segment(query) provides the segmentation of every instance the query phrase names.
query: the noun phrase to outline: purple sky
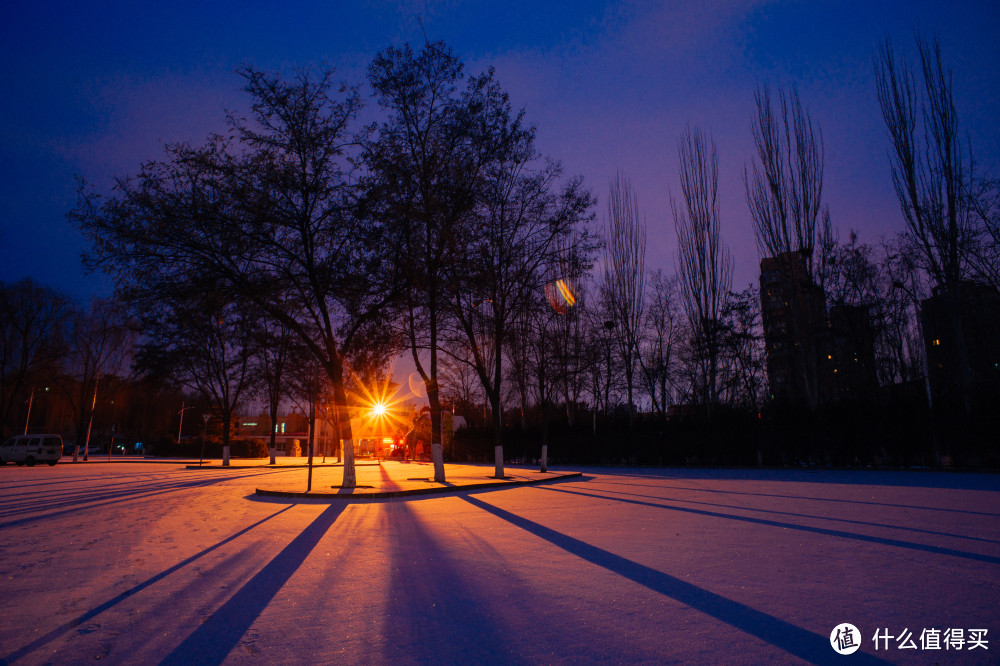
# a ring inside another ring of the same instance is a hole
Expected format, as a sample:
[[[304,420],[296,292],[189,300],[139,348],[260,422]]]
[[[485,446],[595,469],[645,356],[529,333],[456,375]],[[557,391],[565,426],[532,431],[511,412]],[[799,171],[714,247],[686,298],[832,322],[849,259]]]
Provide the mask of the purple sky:
[[[198,141],[223,127],[224,110],[246,106],[233,70],[244,62],[275,71],[327,62],[348,82],[362,82],[367,64],[381,47],[424,41],[418,16],[429,38],[446,40],[475,72],[493,64],[502,84],[538,129],[538,148],[563,162],[568,174],[581,174],[599,198],[598,219],[603,220],[608,182],[618,170],[633,181],[649,230],[647,266],[673,272],[675,243],[668,193],[678,193],[676,140],[688,123],[712,132],[719,151],[723,234],[734,253],[736,287],[757,280],[757,254],[743,192],[742,171],[752,152],[749,124],[756,84],[795,85],[823,133],[826,155],[825,198],[842,239],[852,227],[869,243],[900,230],[901,218],[889,176],[886,138],[876,98],[871,61],[880,39],[888,35],[905,55],[914,54],[913,31],[918,27],[939,37],[946,61],[953,69],[958,107],[981,170],[1000,176],[1000,2],[731,1],[618,3],[590,2],[512,2],[443,2],[293,3],[294,9],[275,10],[272,3],[5,2],[0,16],[0,280],[12,281],[29,276],[80,297],[108,291],[100,276],[85,276],[78,260],[83,241],[63,217],[73,205],[76,174],[106,190],[113,176],[135,173],[141,161],[161,157],[163,142]]]

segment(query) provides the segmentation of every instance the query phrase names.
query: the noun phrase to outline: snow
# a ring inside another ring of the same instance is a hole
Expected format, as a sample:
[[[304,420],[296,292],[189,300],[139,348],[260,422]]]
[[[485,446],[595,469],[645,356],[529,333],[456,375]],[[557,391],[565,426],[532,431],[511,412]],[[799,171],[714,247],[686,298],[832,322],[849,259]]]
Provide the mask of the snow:
[[[551,484],[387,500],[293,500],[255,496],[257,486],[305,486],[305,469],[186,470],[180,464],[115,462],[28,468],[0,467],[0,663],[109,663],[705,663],[999,663],[1000,652],[1000,476],[914,472],[580,468],[583,478]],[[888,627],[889,633],[952,628],[986,628],[989,650],[966,651],[874,650],[874,630]],[[863,650],[844,658],[830,649],[829,633],[843,621],[862,629]],[[339,468],[316,469],[313,487],[335,484]],[[387,476],[419,476],[389,462]]]

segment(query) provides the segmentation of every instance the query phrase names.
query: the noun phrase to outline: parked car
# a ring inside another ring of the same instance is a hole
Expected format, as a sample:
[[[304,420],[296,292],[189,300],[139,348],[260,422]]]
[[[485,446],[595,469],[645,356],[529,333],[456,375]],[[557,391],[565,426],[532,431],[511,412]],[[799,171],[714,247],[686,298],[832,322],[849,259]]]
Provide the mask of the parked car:
[[[70,442],[66,442],[64,439],[63,450],[63,456],[74,456],[76,444]],[[89,455],[96,455],[101,453],[100,447],[93,445],[91,446],[85,451],[83,446],[81,445],[79,453],[82,457],[86,452]]]
[[[55,465],[62,455],[63,447],[61,436],[57,434],[34,434],[11,437],[0,447],[0,465],[12,461],[19,465],[33,466],[37,462],[46,462],[51,466]]]

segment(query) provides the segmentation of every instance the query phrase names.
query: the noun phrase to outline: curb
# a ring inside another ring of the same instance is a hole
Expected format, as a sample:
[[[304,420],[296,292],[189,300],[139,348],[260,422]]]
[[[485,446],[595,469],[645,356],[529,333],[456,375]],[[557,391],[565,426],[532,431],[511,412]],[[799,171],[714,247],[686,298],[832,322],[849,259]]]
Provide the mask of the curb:
[[[353,494],[318,492],[302,492],[271,490],[259,488],[255,489],[255,494],[268,497],[305,498],[352,501],[362,499],[381,499],[438,494],[456,493],[463,491],[493,488],[497,489],[556,482],[581,477],[583,472],[572,472],[570,473],[555,473],[551,476],[542,478],[519,481],[499,481],[403,490]]]
[[[286,465],[278,464],[272,465],[268,464],[254,465],[232,465],[225,467],[220,464],[208,465],[186,465],[185,469],[196,470],[272,470],[297,469],[309,468],[307,463]],[[343,467],[343,463],[313,463],[313,468]],[[355,463],[356,467],[376,466],[380,463]]]

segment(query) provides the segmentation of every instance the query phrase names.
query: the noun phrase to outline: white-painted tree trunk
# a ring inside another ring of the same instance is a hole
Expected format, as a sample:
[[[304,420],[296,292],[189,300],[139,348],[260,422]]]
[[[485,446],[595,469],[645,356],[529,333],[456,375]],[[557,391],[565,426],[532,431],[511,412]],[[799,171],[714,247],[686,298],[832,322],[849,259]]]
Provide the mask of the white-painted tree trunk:
[[[222,463],[224,467],[228,467],[230,464],[230,446],[226,444],[223,448],[223,463]]]
[[[547,451],[548,447],[545,443],[541,448],[541,459],[540,472],[547,472]]]
[[[504,471],[503,448],[502,444],[495,447],[495,478],[501,479],[504,478]]]
[[[343,479],[342,486],[345,488],[355,488],[357,484],[355,468],[355,459],[352,439],[345,439],[343,443]]]
[[[270,449],[270,464],[275,466],[276,462],[276,448],[272,447]]]
[[[443,461],[443,445],[439,442],[434,442],[431,446],[434,471],[434,480],[438,483],[446,483],[445,471]]]

